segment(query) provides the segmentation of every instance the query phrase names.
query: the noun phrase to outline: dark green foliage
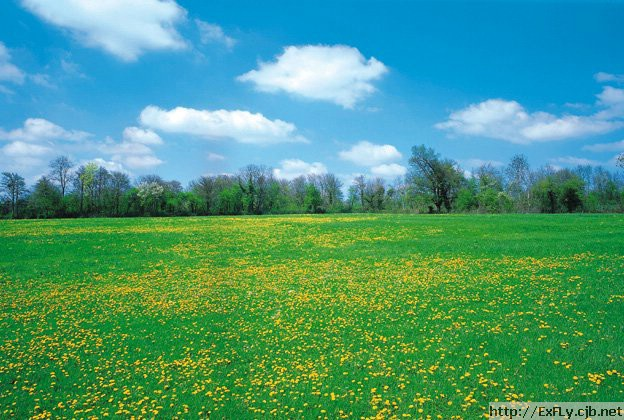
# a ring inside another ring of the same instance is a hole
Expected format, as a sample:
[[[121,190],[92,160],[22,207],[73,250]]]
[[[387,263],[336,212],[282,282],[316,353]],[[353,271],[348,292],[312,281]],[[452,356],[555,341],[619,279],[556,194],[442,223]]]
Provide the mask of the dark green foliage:
[[[203,176],[191,182],[186,190],[177,180],[166,181],[156,174],[140,176],[133,185],[127,174],[108,170],[93,163],[86,164],[72,171],[73,164],[67,157],[59,157],[50,162],[51,174],[36,181],[30,194],[20,174],[4,172],[0,181],[0,217],[11,218],[178,216],[216,215],[367,212],[419,213],[473,212],[486,213],[509,213],[620,212],[624,210],[624,179],[620,173],[613,173],[601,167],[579,166],[573,170],[547,167],[532,171],[525,156],[515,155],[506,167],[486,164],[464,173],[454,161],[443,158],[432,149],[422,145],[413,147],[410,161],[411,173],[392,182],[379,178],[368,178],[360,174],[347,186],[334,174],[313,174],[288,180],[276,178],[271,168],[255,165],[247,165],[235,175]]]

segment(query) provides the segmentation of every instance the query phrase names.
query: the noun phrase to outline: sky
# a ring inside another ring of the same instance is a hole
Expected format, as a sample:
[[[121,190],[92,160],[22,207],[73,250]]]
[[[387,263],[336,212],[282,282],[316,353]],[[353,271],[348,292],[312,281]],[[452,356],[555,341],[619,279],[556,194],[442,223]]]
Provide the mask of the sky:
[[[525,154],[532,166],[574,167],[580,164],[615,168],[615,157],[624,150],[624,2],[616,1],[356,1],[118,0],[7,0],[0,3],[0,171],[18,172],[30,182],[47,173],[49,160],[64,154],[80,165],[92,161],[111,170],[121,170],[134,177],[154,173],[186,183],[202,175],[231,174],[249,163],[270,166],[278,177],[288,179],[307,174],[335,173],[347,184],[358,174],[392,180],[406,173],[412,146],[423,144],[456,161],[466,172],[486,163],[502,168],[514,154]]]

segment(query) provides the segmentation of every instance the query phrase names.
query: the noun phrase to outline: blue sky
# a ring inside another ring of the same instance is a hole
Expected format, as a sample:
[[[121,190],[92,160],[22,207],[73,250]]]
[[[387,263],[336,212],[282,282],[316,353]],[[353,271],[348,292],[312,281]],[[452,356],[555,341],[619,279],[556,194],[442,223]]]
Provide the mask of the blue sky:
[[[334,172],[347,183],[356,173],[393,179],[405,172],[412,145],[426,144],[470,170],[484,162],[502,166],[516,153],[526,154],[533,166],[573,167],[580,163],[614,168],[614,156],[624,150],[624,55],[620,46],[624,36],[624,2],[504,1],[490,2],[410,1],[204,1],[112,0],[103,5],[92,0],[11,0],[0,3],[0,171],[17,171],[32,181],[46,172],[49,159],[64,153],[80,164],[90,161],[137,176],[153,172],[185,183],[203,174],[233,173],[248,162],[272,166],[277,176],[291,178],[300,174]]]

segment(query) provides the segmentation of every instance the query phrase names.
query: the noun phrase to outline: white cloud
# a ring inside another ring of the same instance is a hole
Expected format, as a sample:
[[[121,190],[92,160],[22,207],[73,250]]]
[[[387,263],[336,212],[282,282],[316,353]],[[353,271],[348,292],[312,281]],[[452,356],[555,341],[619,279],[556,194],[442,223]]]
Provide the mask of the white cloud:
[[[42,168],[47,169],[47,162],[57,154],[67,153],[68,145],[85,145],[81,142],[92,135],[83,131],[67,130],[47,120],[38,118],[28,118],[21,127],[7,132],[0,127],[0,140],[7,140],[8,144],[0,149],[0,164],[4,169],[24,172],[26,176],[41,175]]]
[[[173,26],[185,18],[186,11],[173,0],[108,0],[104,1],[82,0],[21,0],[22,5],[31,12],[50,24],[57,26],[69,31],[78,41],[87,46],[100,48],[125,61],[134,61],[145,51],[186,48],[186,44]]]
[[[280,161],[281,167],[279,168],[275,168],[273,171],[274,176],[278,178],[290,180],[302,175],[319,175],[327,173],[327,169],[325,165],[319,162],[308,163],[299,159],[289,159]]]
[[[105,142],[99,147],[100,152],[111,155],[112,161],[121,163],[126,166],[133,169],[145,169],[157,166],[164,162],[157,157],[150,146],[155,145],[162,144],[162,139],[158,136],[160,143],[154,143],[155,138],[149,134],[148,130],[135,129],[137,127],[130,127],[124,130],[124,140],[120,142],[115,142],[112,138],[107,138]]]
[[[9,143],[0,149],[0,163],[4,170],[26,171],[29,172],[34,168],[41,167],[47,162],[54,152],[50,144],[42,145],[30,143],[19,140]]]
[[[402,158],[402,154],[393,146],[388,144],[382,145],[374,144],[367,141],[361,141],[348,149],[339,152],[339,157],[343,160],[349,161],[357,165],[364,166],[376,166]]]
[[[50,140],[62,140],[77,141],[84,140],[92,135],[83,131],[67,130],[47,120],[39,118],[29,118],[24,123],[23,127],[7,132],[0,128],[0,139],[15,141],[21,141],[34,142]]]
[[[4,43],[0,42],[0,82],[9,82],[19,84],[23,83],[25,76],[24,72],[15,65],[11,63],[11,56],[9,52]]]
[[[83,165],[91,162],[110,171],[115,171],[130,174],[130,173],[121,163],[112,161],[108,161],[102,158],[96,158],[86,161],[82,161],[80,165]]]
[[[603,72],[599,72],[594,75],[595,80],[600,83],[610,82],[623,83],[624,83],[624,74],[612,74]]]
[[[240,143],[253,144],[270,144],[288,142],[308,142],[303,136],[297,134],[296,125],[280,120],[270,120],[259,113],[252,113],[240,110],[219,110],[213,111],[179,107],[169,110],[165,110],[155,106],[148,106],[141,113],[139,119],[144,126],[157,130],[172,133],[186,134],[211,139],[231,139]]]
[[[210,152],[209,154],[208,152],[207,159],[210,161],[221,161],[225,160],[225,157],[222,155],[216,153]]]
[[[50,147],[19,141],[15,141],[10,143],[3,147],[3,151],[5,155],[13,157],[36,157],[43,156],[53,151]]]
[[[373,175],[385,178],[395,178],[400,176],[404,176],[407,172],[407,168],[401,165],[394,163],[390,164],[384,164],[372,167],[371,172]]]
[[[154,155],[131,155],[127,156],[122,160],[128,167],[136,169],[146,169],[155,167],[165,163]]]
[[[329,101],[347,108],[353,108],[355,104],[376,90],[372,83],[382,77],[388,70],[383,63],[374,58],[367,59],[355,48],[343,45],[327,46],[320,45],[316,46],[287,46],[283,53],[277,57],[274,62],[259,64],[259,69],[250,71],[238,77],[239,81],[254,83],[257,90],[271,93],[284,92],[315,100]]]
[[[503,140],[519,144],[525,144],[573,138],[607,133],[624,127],[624,90],[606,86],[597,97],[596,105],[600,110],[592,115],[566,115],[558,116],[545,112],[527,112],[523,106],[517,102],[500,99],[490,99],[451,113],[447,121],[435,125],[436,128],[455,134],[484,137]]]
[[[584,158],[575,157],[571,156],[564,156],[566,157],[561,157],[550,159],[550,162],[556,164],[571,165],[575,166],[584,165],[597,166],[601,165],[601,162]],[[558,165],[553,165],[553,167],[557,166]]]
[[[162,138],[156,133],[148,129],[144,129],[137,127],[126,127],[123,132],[123,139],[128,142],[133,142],[142,144],[147,145],[159,145],[163,144]]]
[[[200,33],[200,39],[203,44],[215,43],[219,43],[224,45],[229,49],[233,48],[237,41],[233,38],[225,34],[222,28],[218,25],[205,22],[199,19],[195,19],[195,22]]]
[[[620,140],[622,141],[607,143],[602,143],[583,146],[583,150],[595,152],[617,152],[624,151],[624,140]]]

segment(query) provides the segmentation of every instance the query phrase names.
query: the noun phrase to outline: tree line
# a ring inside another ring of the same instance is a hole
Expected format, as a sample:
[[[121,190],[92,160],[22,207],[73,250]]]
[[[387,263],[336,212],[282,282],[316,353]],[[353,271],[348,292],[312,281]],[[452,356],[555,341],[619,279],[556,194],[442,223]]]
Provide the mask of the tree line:
[[[32,187],[27,186],[23,177],[16,173],[2,172],[0,180],[0,218],[122,217],[145,216],[246,215],[301,213],[376,212],[431,213],[471,212],[490,213],[622,212],[624,208],[624,180],[620,173],[613,173],[602,167],[582,165],[572,169],[562,169],[549,166],[532,169],[525,155],[515,155],[504,168],[485,164],[466,174],[453,160],[444,158],[430,148],[420,145],[412,148],[408,174],[391,182],[378,178],[357,177],[346,187],[337,176],[331,173],[302,176],[289,180],[275,178],[270,167],[249,164],[233,175],[201,176],[185,188],[176,180],[165,180],[157,175],[140,176],[133,182],[126,173],[108,170],[94,163],[77,166],[67,156],[60,156],[50,162],[48,174],[39,178]],[[617,163],[624,168],[623,154]]]

